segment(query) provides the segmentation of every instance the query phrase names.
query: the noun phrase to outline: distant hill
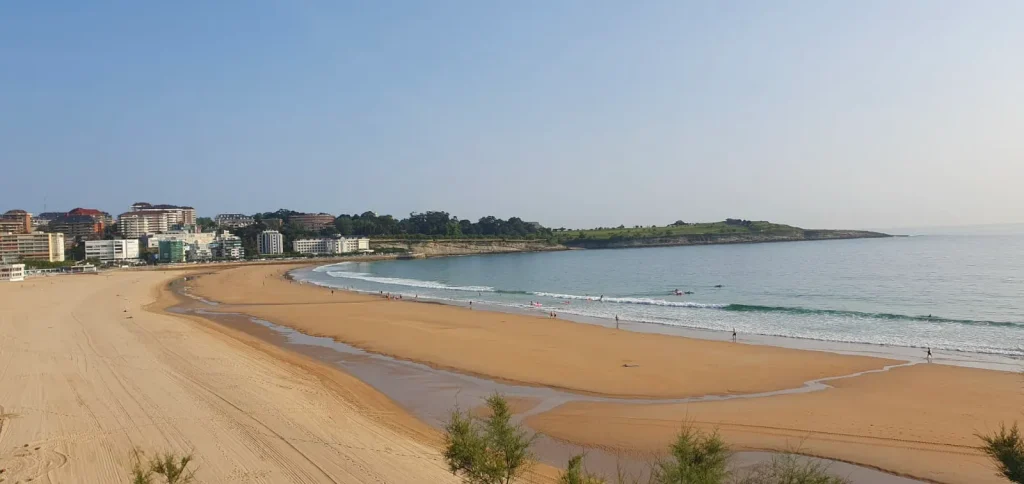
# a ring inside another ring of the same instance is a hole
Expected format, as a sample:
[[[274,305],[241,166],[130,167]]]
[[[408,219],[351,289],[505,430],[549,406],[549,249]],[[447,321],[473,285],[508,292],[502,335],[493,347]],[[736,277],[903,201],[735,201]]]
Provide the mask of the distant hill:
[[[762,221],[753,221],[737,219],[727,219],[726,221],[709,223],[687,223],[680,221],[668,226],[644,226],[574,230],[556,230],[554,236],[556,242],[571,248],[612,248],[750,243],[891,237],[890,235],[878,232],[851,230],[813,230]]]

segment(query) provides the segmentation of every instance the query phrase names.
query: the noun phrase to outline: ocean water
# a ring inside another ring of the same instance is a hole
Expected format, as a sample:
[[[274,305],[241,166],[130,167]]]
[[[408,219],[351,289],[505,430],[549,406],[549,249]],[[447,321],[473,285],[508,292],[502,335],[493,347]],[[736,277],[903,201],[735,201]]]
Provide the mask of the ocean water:
[[[327,286],[460,303],[479,302],[545,314],[551,312],[662,325],[824,341],[914,347],[1024,358],[1024,232],[980,231],[882,239],[555,252],[456,257],[406,261],[348,262],[295,272],[295,278]],[[675,289],[693,294],[675,295]]]

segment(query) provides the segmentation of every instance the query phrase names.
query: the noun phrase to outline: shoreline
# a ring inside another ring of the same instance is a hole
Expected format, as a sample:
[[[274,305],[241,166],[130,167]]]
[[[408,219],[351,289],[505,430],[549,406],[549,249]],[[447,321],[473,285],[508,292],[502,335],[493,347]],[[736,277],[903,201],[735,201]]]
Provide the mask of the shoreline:
[[[927,361],[923,354],[925,347],[819,339],[784,335],[753,333],[741,333],[736,343],[847,355],[920,362]],[[933,363],[998,371],[1019,372],[1024,370],[1024,360],[1010,355],[933,348]],[[710,341],[733,342],[730,331],[687,326],[651,321],[622,319],[619,325],[622,330],[639,333],[673,336]],[[465,308],[471,307],[493,312],[537,318],[542,317],[539,310],[472,299],[472,306],[466,300],[444,299],[427,296],[414,298],[412,294],[402,293],[407,297],[398,302],[407,302]],[[377,293],[349,288],[343,285],[334,286],[303,278],[320,264],[297,266],[286,272],[283,277],[297,283],[364,296],[377,297]],[[610,318],[580,314],[554,308],[543,308],[558,313],[558,319],[608,328],[615,328],[615,321]]]
[[[244,314],[213,311],[217,306],[216,302],[204,301],[183,291],[181,299],[184,306],[171,312],[190,311],[195,318],[205,319],[281,347],[319,360],[355,377],[390,398],[420,420],[440,430],[453,402],[479,416],[483,409],[481,403],[489,394],[502,393],[512,405],[515,421],[520,422],[569,402],[611,402],[635,405],[670,402],[663,399],[649,401],[580,395],[547,387],[525,386],[431,367],[418,363],[364,351],[330,338],[307,335],[296,330]],[[589,470],[611,476],[620,468],[629,472],[643,473],[646,468],[645,460],[623,450],[611,452],[584,445],[579,448],[573,443],[541,435],[535,446],[540,462],[558,468],[571,456],[583,450],[587,452]],[[830,467],[839,475],[849,475],[855,484],[911,484],[921,482],[855,463],[821,457],[819,462]],[[739,470],[771,459],[775,452],[739,451],[730,460],[730,467]],[[772,393],[783,394],[815,392],[829,388],[825,382],[804,382],[803,386]],[[710,395],[683,400],[690,401],[721,401],[739,398],[763,398],[767,395],[743,395],[722,396]],[[839,376],[832,379],[856,378],[857,374]],[[820,459],[813,456],[803,456],[804,459]]]

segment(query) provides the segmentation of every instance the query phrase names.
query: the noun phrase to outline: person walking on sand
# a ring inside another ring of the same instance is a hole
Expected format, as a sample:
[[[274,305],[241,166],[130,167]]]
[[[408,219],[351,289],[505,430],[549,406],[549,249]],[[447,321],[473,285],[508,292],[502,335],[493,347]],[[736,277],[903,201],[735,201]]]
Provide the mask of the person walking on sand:
[[[619,317],[616,313],[615,318],[616,328],[618,331],[619,327]]]
[[[933,355],[931,350],[929,346],[927,349],[926,358],[926,360],[930,363],[932,360]]]

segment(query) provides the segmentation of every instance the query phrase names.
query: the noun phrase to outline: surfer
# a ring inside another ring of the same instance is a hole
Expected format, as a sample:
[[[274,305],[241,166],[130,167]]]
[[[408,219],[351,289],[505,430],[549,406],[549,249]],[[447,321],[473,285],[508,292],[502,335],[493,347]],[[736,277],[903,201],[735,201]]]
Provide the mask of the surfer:
[[[603,298],[604,296],[602,295],[600,296],[598,301],[601,302],[603,302]]]
[[[716,288],[720,288],[724,287],[720,284],[713,286]]]
[[[683,295],[682,294],[682,293],[679,289],[675,289],[674,291],[674,295],[679,296]]]

